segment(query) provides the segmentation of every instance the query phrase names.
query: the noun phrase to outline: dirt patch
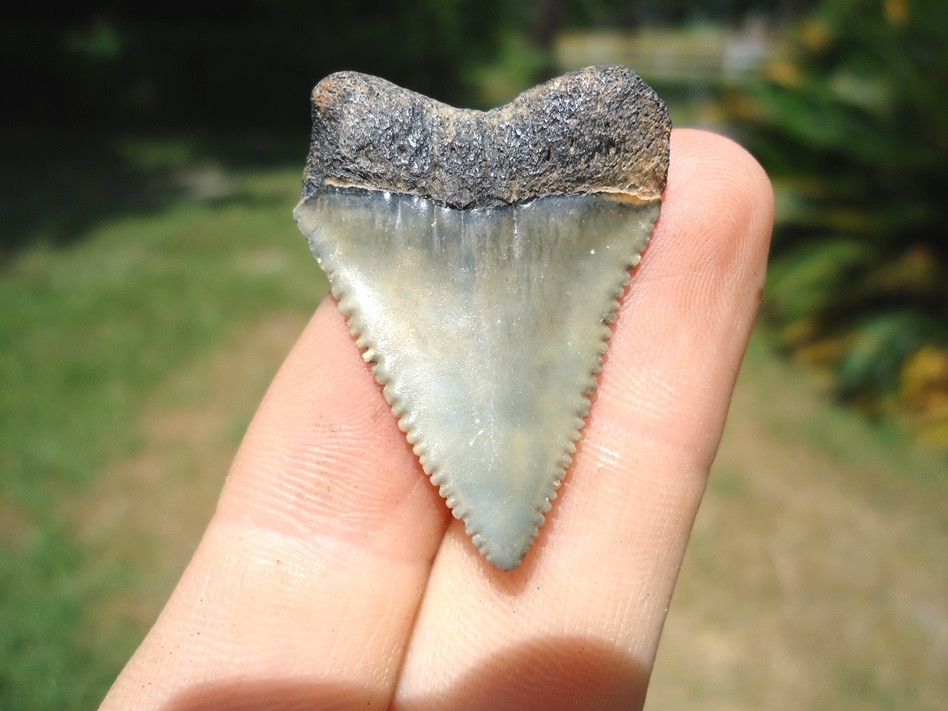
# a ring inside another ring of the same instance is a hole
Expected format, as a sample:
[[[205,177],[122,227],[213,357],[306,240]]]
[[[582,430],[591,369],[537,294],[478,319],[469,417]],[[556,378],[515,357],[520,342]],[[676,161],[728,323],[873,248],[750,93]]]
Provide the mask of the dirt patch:
[[[0,548],[8,550],[19,551],[27,549],[37,530],[35,522],[28,517],[21,511],[8,502],[0,498]]]
[[[71,501],[68,520],[93,564],[87,572],[91,579],[113,577],[124,570],[122,592],[104,599],[90,612],[100,637],[119,626],[146,629],[156,617],[193,552],[213,512],[220,489],[243,433],[275,372],[305,324],[306,316],[278,314],[247,329],[180,371],[155,391],[141,409],[141,430],[146,437],[138,454],[104,471],[78,501]]]

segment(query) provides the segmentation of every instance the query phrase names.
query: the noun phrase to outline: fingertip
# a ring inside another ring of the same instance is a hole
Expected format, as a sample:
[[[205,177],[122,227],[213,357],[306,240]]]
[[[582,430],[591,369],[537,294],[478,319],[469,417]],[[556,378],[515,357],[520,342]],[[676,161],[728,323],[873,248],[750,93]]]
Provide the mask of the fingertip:
[[[700,192],[707,196],[704,202],[711,210],[730,211],[748,218],[748,228],[740,231],[740,236],[762,239],[768,245],[774,217],[774,191],[765,170],[749,151],[729,137],[704,130],[686,128],[673,130],[671,141],[671,163],[663,210],[663,217],[680,207],[691,208],[687,201],[679,201],[679,193],[684,193],[690,198],[693,193]]]
[[[764,170],[746,150],[727,137],[700,130],[678,129],[672,133],[670,169],[660,217],[648,249],[634,275],[619,316],[599,394],[600,414],[607,413],[621,421],[635,421],[638,429],[697,453],[697,460],[702,464],[713,457],[729,398],[762,294],[773,214],[773,192]],[[703,433],[700,446],[696,446],[694,433]]]

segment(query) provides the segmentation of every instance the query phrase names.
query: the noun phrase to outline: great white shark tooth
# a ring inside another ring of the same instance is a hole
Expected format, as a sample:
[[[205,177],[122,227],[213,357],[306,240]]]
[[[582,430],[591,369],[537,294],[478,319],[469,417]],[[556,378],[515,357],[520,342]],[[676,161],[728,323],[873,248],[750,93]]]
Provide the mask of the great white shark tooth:
[[[484,556],[499,569],[515,569],[530,549],[569,464],[589,410],[619,301],[658,218],[668,165],[670,123],[664,103],[633,71],[610,65],[571,73],[526,92],[508,105],[486,112],[456,109],[370,76],[346,72],[326,77],[313,91],[313,134],[296,221],[330,282],[332,293],[423,468]]]

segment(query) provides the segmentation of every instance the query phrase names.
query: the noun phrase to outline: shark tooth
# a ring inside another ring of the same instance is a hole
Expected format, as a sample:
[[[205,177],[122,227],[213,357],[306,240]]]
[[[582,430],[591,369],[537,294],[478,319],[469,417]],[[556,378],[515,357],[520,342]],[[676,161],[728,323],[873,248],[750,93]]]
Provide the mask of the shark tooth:
[[[303,198],[293,214],[330,282],[338,306],[426,473],[487,560],[504,571],[516,568],[530,549],[570,462],[590,407],[618,303],[658,218],[667,173],[670,125],[664,102],[631,70],[610,65],[571,73],[530,90],[507,105],[487,112],[455,109],[373,77],[345,71],[322,80],[313,91],[313,138],[304,178]]]

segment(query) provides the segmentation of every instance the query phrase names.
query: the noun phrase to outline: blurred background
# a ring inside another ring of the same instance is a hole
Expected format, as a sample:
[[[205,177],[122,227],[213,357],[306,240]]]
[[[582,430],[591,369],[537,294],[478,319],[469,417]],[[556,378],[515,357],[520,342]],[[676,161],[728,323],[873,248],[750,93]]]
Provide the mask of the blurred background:
[[[639,71],[670,103],[675,125],[706,127],[735,137],[763,163],[778,190],[778,220],[765,299],[666,627],[647,703],[648,709],[945,709],[948,696],[948,240],[948,4],[941,0],[479,0],[319,3],[242,0],[213,10],[198,3],[90,2],[51,13],[46,5],[6,14],[0,33],[4,93],[0,169],[0,709],[94,708],[154,619],[197,543],[237,445],[272,375],[327,288],[291,218],[309,138],[308,92],[321,77],[340,68],[370,72],[452,104],[487,109],[545,78],[594,63],[624,63]]]

